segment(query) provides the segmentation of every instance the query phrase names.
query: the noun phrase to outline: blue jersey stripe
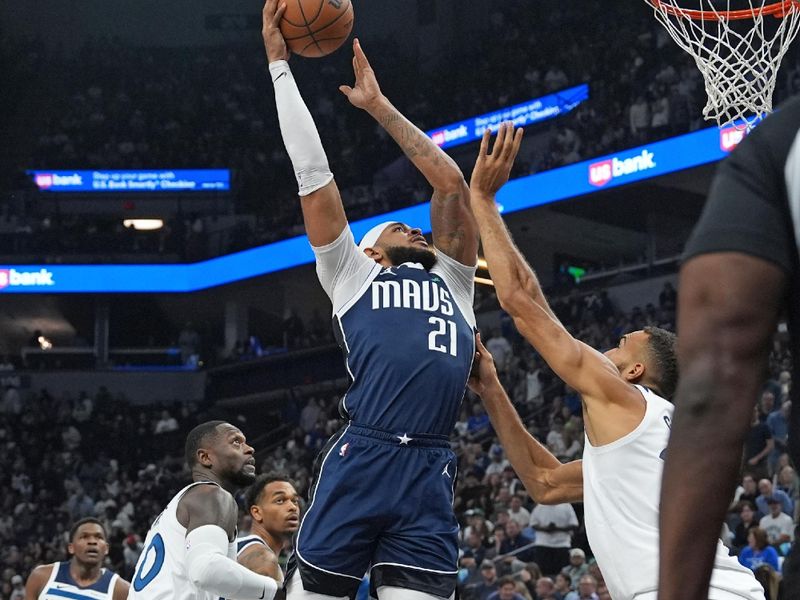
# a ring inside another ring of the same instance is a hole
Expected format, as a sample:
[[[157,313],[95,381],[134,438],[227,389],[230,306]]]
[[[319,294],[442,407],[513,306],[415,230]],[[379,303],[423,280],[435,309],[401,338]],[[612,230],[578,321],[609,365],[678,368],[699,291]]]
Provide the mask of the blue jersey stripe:
[[[65,590],[54,588],[50,588],[47,592],[48,595],[55,596],[59,596],[76,600],[96,600],[93,596],[89,596],[82,594]]]

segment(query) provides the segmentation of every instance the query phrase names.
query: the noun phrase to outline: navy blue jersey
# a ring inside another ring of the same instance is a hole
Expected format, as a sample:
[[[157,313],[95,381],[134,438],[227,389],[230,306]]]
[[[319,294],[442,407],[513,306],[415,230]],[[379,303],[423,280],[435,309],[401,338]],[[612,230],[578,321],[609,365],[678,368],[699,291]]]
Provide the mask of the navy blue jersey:
[[[319,279],[333,303],[334,328],[345,356],[348,371],[353,381],[342,403],[345,416],[353,422],[385,430],[449,435],[457,418],[474,355],[474,317],[472,306],[475,267],[466,267],[439,251],[436,265],[429,272],[414,262],[386,269],[369,258],[355,246],[351,231],[347,227],[340,237],[330,245],[315,249]]]

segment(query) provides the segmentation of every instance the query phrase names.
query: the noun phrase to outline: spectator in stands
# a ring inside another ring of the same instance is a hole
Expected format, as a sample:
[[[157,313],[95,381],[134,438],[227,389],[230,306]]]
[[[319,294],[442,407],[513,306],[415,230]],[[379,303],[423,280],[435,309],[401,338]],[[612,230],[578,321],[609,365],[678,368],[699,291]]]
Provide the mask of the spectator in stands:
[[[536,583],[536,593],[538,600],[559,600],[555,587],[554,581],[549,577],[540,577]]]
[[[778,555],[776,549],[769,545],[766,532],[760,528],[753,528],[748,535],[748,546],[743,549],[739,555],[739,562],[754,571],[763,564],[767,564],[776,571],[779,571]]]
[[[598,583],[592,575],[586,573],[580,577],[576,590],[567,595],[566,600],[600,600],[597,591]]]
[[[187,321],[179,334],[178,343],[181,353],[181,360],[184,365],[196,365],[200,346],[200,337],[198,333],[195,329],[192,322]]]
[[[517,592],[517,586],[513,578],[509,576],[504,576],[498,580],[498,589],[490,595],[488,596],[487,600],[525,600],[525,598]]]
[[[789,464],[784,464],[778,471],[775,477],[775,482],[773,486],[774,490],[784,492],[791,500],[797,513],[800,506],[800,480],[795,469]],[[788,455],[784,454],[782,455],[788,459]]]
[[[739,502],[738,508],[739,520],[735,528],[732,543],[734,554],[738,554],[748,543],[748,535],[751,529],[759,526],[758,521],[756,517],[755,506],[751,501],[745,500]]]
[[[766,418],[766,422],[774,441],[774,447],[768,458],[768,465],[771,473],[775,473],[779,457],[786,452],[787,448],[789,425],[789,420],[792,403],[788,400],[783,402],[779,409],[771,411]]]
[[[512,353],[513,349],[509,341],[496,330],[492,329],[490,333],[485,345],[490,352],[495,356],[495,361],[498,371],[503,372]],[[497,354],[493,354],[496,350]]]
[[[508,565],[512,565],[517,561],[528,562],[534,560],[533,543],[533,539],[522,532],[520,524],[513,520],[509,520],[505,527],[506,534],[506,538],[501,546],[500,551],[501,555],[504,555],[503,561]]]
[[[557,574],[554,580],[555,591],[555,595],[559,600],[563,600],[572,590],[571,578],[562,572]]]
[[[765,478],[758,481],[758,487],[760,494],[755,501],[757,507],[763,516],[772,512],[768,506],[768,501],[773,498],[778,499],[781,503],[781,510],[788,515],[792,515],[794,509],[793,502],[785,492],[774,488],[770,480]]]
[[[508,515],[510,519],[516,521],[522,529],[523,529],[529,526],[530,518],[530,513],[523,505],[522,498],[517,495],[513,495],[510,500]]]
[[[534,559],[541,568],[545,575],[554,575],[560,572],[562,568],[569,564],[572,535],[579,525],[575,511],[570,504],[563,503],[555,505],[549,505],[537,504],[531,513],[530,525],[536,532],[536,544],[534,548]]]
[[[500,475],[509,464],[508,460],[505,458],[503,448],[498,444],[493,444],[489,453],[491,461],[485,469],[485,473],[488,477],[494,474]]]
[[[468,585],[464,591],[464,596],[465,600],[487,600],[492,593],[496,592],[499,588],[499,582],[494,562],[488,559],[484,559],[480,564],[480,581],[474,584]]]
[[[586,562],[585,552],[580,548],[572,548],[569,553],[569,565],[565,566],[560,572],[570,578],[571,587],[577,589],[579,583],[582,576],[588,573],[588,565]]]
[[[179,426],[177,421],[167,410],[163,410],[160,418],[157,422],[154,428],[154,434],[157,435],[169,433],[179,430]]]
[[[742,501],[748,501],[754,503],[759,495],[758,489],[755,478],[749,474],[745,474],[742,478],[742,482],[740,486],[737,487],[734,497],[734,503]]]
[[[782,511],[782,500],[774,496],[767,499],[769,510],[769,514],[762,517],[759,523],[759,528],[766,532],[768,543],[774,546],[779,546],[784,543],[793,541],[794,523],[792,517]]]
[[[744,458],[745,462],[745,467],[759,479],[766,477],[768,473],[767,460],[774,447],[774,441],[767,425],[761,421],[759,407],[754,407],[751,425],[745,444]]]

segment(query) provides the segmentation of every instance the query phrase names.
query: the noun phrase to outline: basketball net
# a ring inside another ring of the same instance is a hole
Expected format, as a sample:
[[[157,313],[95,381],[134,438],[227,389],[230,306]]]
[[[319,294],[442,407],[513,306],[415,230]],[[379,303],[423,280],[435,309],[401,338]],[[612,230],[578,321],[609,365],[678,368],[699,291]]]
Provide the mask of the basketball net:
[[[800,12],[800,0],[747,0],[749,8],[731,9],[731,0],[693,0],[699,9],[686,8],[686,0],[644,0],[654,9],[655,15],[679,46],[691,55],[703,76],[708,99],[702,113],[706,120],[715,120],[719,126],[728,125],[749,129],[766,114],[772,111],[772,97],[781,60],[798,31]]]

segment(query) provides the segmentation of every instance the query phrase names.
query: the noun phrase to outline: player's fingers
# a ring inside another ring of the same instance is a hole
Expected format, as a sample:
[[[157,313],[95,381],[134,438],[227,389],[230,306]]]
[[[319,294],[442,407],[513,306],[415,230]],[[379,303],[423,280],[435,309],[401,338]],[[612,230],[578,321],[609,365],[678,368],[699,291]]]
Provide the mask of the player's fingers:
[[[499,127],[497,133],[492,153],[492,155],[498,158],[502,156],[502,151],[504,146],[506,134],[506,123],[502,122]]]
[[[276,11],[273,20],[273,25],[279,27],[280,22],[287,8],[287,4],[285,2],[281,2]]]
[[[524,133],[523,128],[518,128],[514,134],[513,143],[512,153],[510,157],[512,161],[515,160],[520,148]]]
[[[509,123],[505,147],[504,148],[503,161],[513,161],[515,154],[515,148],[518,148],[518,143],[517,136],[521,129],[515,131],[512,123]]]
[[[489,140],[491,136],[491,131],[487,128],[483,133],[480,145],[478,157],[480,161],[480,159],[487,155],[489,143]]]
[[[358,61],[361,68],[367,69],[371,68],[368,60],[365,54],[358,38],[354,38],[354,53]]]
[[[340,85],[338,89],[346,96],[349,97],[353,90],[352,87],[345,85]]]

